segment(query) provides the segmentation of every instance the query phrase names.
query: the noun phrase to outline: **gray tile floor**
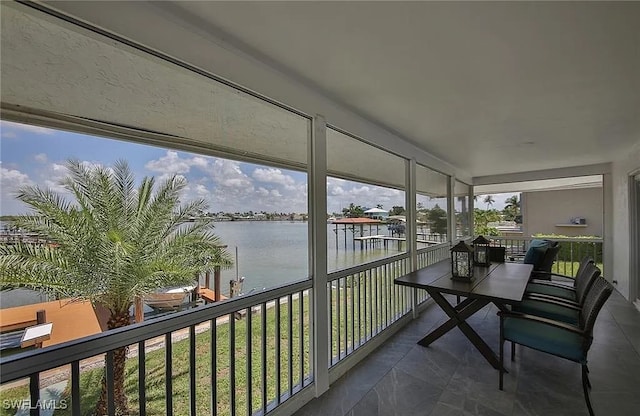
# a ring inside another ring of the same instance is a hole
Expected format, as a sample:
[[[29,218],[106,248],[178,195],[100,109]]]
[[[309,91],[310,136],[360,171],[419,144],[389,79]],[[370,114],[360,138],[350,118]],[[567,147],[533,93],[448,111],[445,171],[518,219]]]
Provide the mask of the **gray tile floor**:
[[[453,330],[427,348],[415,344],[419,339],[446,318],[437,305],[431,305],[428,309],[334,384],[327,393],[309,403],[297,412],[297,416],[313,416],[344,415],[353,416],[422,415],[441,416],[473,415],[554,416],[588,415],[582,392],[580,365],[530,349],[517,346],[515,362],[509,361],[509,346],[505,343],[506,363],[509,374],[505,375],[505,391],[498,390],[498,372],[491,367],[457,328]],[[594,342],[589,353],[590,379],[592,383],[591,400],[597,416],[640,416],[640,312],[615,291],[599,315],[594,332]],[[492,304],[468,319],[473,328],[498,352],[499,320],[496,307]]]

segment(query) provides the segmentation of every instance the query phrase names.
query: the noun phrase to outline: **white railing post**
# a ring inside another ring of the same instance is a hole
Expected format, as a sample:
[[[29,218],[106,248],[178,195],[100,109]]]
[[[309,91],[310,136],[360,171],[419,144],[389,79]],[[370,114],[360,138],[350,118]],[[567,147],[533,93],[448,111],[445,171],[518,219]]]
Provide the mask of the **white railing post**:
[[[447,185],[447,221],[448,241],[452,246],[455,241],[457,237],[456,232],[455,202],[454,200],[455,178],[452,176],[450,176]]]
[[[406,184],[405,200],[406,206],[406,228],[405,226],[406,247],[409,254],[409,270],[414,272],[417,268],[417,227],[416,220],[417,216],[416,211],[416,159],[410,159],[406,164],[405,184]],[[410,296],[413,317],[417,318],[417,289],[405,287],[406,294]]]
[[[602,274],[610,281],[614,280],[613,267],[613,226],[614,222],[613,217],[613,181],[611,173],[606,173],[602,175],[603,191],[603,200],[604,204],[603,209],[603,242],[602,259],[603,269]]]
[[[317,115],[313,118],[311,139],[309,149],[308,187],[309,223],[309,268],[313,281],[312,299],[313,315],[313,330],[311,334],[311,351],[313,351],[313,367],[315,386],[315,396],[318,397],[329,389],[329,376],[328,315],[329,307],[327,297],[327,198],[326,192],[327,172],[327,155],[326,122],[323,116]]]
[[[474,202],[474,187],[473,185],[469,185],[469,216],[468,220],[469,228],[469,235],[472,239],[475,235],[474,210],[475,206]]]

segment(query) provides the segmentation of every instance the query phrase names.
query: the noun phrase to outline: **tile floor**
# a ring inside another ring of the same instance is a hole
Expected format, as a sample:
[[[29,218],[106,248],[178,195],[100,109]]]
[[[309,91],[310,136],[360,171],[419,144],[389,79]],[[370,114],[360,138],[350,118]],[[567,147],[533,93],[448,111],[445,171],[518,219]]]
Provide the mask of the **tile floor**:
[[[438,306],[432,303],[423,313],[331,386],[330,390],[298,411],[297,416],[359,415],[374,416],[410,415],[449,416],[467,415],[558,416],[589,415],[582,393],[580,365],[530,349],[518,346],[516,352],[516,361],[511,363],[509,343],[505,343],[506,365],[510,373],[505,375],[505,391],[498,390],[498,372],[491,367],[458,329],[454,329],[427,348],[415,344],[419,339],[446,318]],[[589,353],[590,379],[592,383],[591,399],[596,416],[640,416],[640,312],[615,291],[599,315],[594,332],[594,342]],[[498,352],[499,320],[495,306],[489,305],[469,319],[471,326]]]

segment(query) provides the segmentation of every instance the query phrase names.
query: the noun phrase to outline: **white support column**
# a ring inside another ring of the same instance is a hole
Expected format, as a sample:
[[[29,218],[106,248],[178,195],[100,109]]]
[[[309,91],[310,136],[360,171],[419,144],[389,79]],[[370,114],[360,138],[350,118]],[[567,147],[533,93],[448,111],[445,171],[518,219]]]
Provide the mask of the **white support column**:
[[[603,190],[603,267],[602,274],[610,281],[614,280],[613,267],[613,235],[614,231],[613,222],[613,182],[611,173],[602,174]]]
[[[456,239],[456,229],[455,206],[455,197],[454,193],[455,183],[455,179],[452,175],[449,179],[447,186],[447,212],[448,224],[447,222],[448,237],[450,245],[453,245]]]
[[[417,225],[416,220],[417,216],[416,209],[416,159],[410,159],[405,164],[406,168],[405,181],[406,186],[405,199],[405,204],[406,208],[405,212],[406,220],[405,232],[406,242],[406,247],[409,254],[409,270],[414,272],[417,268]],[[417,289],[404,288],[410,291],[412,312],[414,318],[418,317],[417,310]]]
[[[308,187],[309,223],[309,268],[313,281],[313,296],[312,300],[313,314],[313,329],[311,339],[313,355],[313,363],[315,386],[315,396],[318,397],[329,389],[329,379],[328,314],[327,279],[327,206],[326,185],[327,163],[326,122],[323,116],[317,115],[313,118],[311,139],[309,150]]]
[[[417,245],[416,238],[417,234],[416,211],[416,163],[415,159],[410,159],[406,164],[406,177],[405,181],[406,185],[405,201],[407,209],[406,210],[406,228],[407,250],[410,255],[410,270],[413,271],[417,269]]]
[[[469,236],[473,239],[475,234],[474,229],[475,229],[474,218],[474,187],[473,185],[469,185],[469,202],[468,206],[469,212],[469,217],[468,221],[469,227]]]

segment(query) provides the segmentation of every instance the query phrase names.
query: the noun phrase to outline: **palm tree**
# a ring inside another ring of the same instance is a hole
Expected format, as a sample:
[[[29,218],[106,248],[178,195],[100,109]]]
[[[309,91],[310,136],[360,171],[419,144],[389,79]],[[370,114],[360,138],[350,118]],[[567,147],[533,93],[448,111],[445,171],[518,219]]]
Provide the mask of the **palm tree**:
[[[179,195],[186,185],[186,179],[174,176],[156,187],[155,178],[145,177],[136,190],[133,175],[126,162],[118,161],[112,169],[104,167],[88,167],[77,161],[69,160],[67,166],[70,175],[61,183],[75,198],[73,204],[50,190],[42,190],[37,187],[21,188],[16,197],[33,210],[34,215],[24,215],[13,220],[13,224],[47,239],[54,243],[49,245],[24,244],[0,247],[0,285],[22,286],[51,293],[57,296],[90,301],[95,307],[102,306],[109,310],[108,330],[131,324],[129,309],[135,300],[161,287],[192,283],[195,274],[216,266],[231,266],[231,258],[212,231],[212,218],[197,216],[207,208],[203,199],[181,205]],[[114,351],[114,396],[117,414],[128,414],[124,385],[126,347]],[[106,414],[106,380],[103,376],[101,394],[95,414]],[[199,218],[191,223],[193,217]]]
[[[505,200],[505,209],[511,209],[518,210],[520,207],[520,203],[518,195],[513,195]]]
[[[510,220],[514,220],[520,213],[520,203],[518,195],[513,195],[505,200],[505,206],[503,210],[506,219]]]
[[[492,195],[487,195],[484,199],[483,201],[487,204],[487,208],[488,210],[490,206],[492,206],[495,201]]]

